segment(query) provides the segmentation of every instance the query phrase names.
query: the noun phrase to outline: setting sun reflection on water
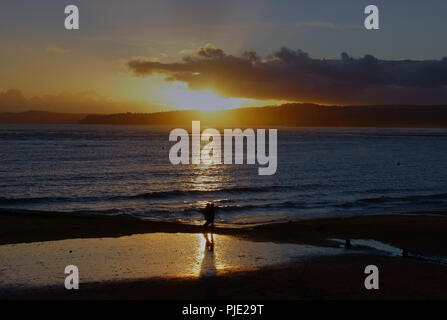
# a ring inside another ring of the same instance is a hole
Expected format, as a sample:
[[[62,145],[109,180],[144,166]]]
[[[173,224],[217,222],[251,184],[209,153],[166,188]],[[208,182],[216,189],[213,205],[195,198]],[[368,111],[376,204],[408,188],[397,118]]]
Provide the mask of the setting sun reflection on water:
[[[6,245],[0,246],[0,290],[16,289],[43,286],[64,286],[64,270],[67,265],[75,265],[79,268],[80,286],[82,283],[157,277],[176,277],[180,276],[199,277],[215,276],[222,272],[238,268],[253,268],[280,263],[312,256],[338,254],[344,249],[336,248],[324,248],[305,245],[289,244],[278,244],[267,242],[254,242],[234,239],[228,236],[205,234],[178,234],[154,233],[111,238],[79,239]]]

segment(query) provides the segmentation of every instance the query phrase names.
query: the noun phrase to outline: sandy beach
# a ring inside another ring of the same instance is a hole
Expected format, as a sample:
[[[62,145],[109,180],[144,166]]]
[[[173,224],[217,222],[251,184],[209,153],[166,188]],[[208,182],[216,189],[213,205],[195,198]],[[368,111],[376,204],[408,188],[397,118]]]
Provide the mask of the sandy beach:
[[[0,303],[10,306],[14,315],[23,310],[38,314],[67,315],[82,309],[69,305],[63,313],[55,313],[40,300],[143,300],[141,314],[148,317],[160,314],[165,318],[207,317],[285,319],[307,315],[299,305],[306,305],[314,318],[321,311],[344,316],[352,311],[356,318],[380,309],[368,302],[360,312],[351,307],[351,300],[386,300],[412,300],[447,300],[447,43],[445,39],[447,1],[377,1],[371,5],[363,1],[223,1],[140,0],[130,1],[24,1],[4,1],[1,11],[0,108]],[[17,307],[14,300],[35,300],[42,309]],[[348,300],[349,305],[331,303],[340,309],[322,307],[321,300]],[[118,302],[103,306],[94,301],[101,317]],[[415,314],[413,301],[409,307],[400,305],[396,311]],[[424,305],[421,314],[425,317],[435,310]],[[233,316],[223,312],[221,305],[233,307]],[[135,308],[125,306],[123,316],[128,317]],[[80,317],[92,314],[83,310]]]
[[[319,244],[332,245],[327,239],[333,238],[350,239],[372,239],[380,241],[421,254],[438,255],[447,255],[447,237],[445,233],[447,226],[447,214],[420,215],[412,214],[386,215],[362,216],[344,218],[320,219],[270,224],[245,228],[213,227],[213,233],[232,236],[253,241],[269,241],[273,242]],[[210,230],[199,225],[141,220],[133,217],[36,211],[0,209],[0,220],[2,226],[0,232],[0,244],[8,244],[80,238],[91,238],[114,237],[135,234],[160,232],[169,233],[202,233]]]
[[[340,254],[329,256],[313,257],[305,260],[284,262],[272,265],[242,266],[218,270],[213,277],[179,276],[162,276],[116,281],[101,281],[82,284],[82,290],[70,291],[60,288],[36,288],[24,291],[9,292],[2,295],[2,299],[220,299],[425,299],[447,299],[447,270],[445,265],[417,257],[447,257],[447,239],[445,232],[447,225],[447,215],[409,215],[385,215],[330,219],[321,219],[281,223],[244,228],[213,227],[213,235],[225,237],[226,241],[246,241],[259,243],[298,244],[334,248],[343,246],[329,239],[371,239],[401,249],[407,249],[411,257],[385,255],[373,250],[354,255],[347,249]],[[129,217],[9,210],[2,210],[0,214],[0,245],[20,244],[68,239],[113,238],[134,235],[155,234],[199,235],[211,231],[201,226],[177,223],[145,221]],[[380,290],[367,291],[363,286],[365,265],[376,264],[381,269]]]

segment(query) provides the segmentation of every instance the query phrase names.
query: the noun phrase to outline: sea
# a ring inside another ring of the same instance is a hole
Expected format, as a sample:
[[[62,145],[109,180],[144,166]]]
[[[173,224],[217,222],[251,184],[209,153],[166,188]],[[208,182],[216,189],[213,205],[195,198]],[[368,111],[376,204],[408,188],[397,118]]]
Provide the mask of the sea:
[[[0,125],[0,208],[132,216],[147,220],[179,221],[196,224],[204,223],[201,209],[211,201],[217,206],[216,224],[242,226],[317,218],[383,214],[436,214],[447,210],[447,129],[356,128],[278,128],[277,153],[278,162],[276,174],[269,176],[258,175],[258,164],[228,165],[172,165],[169,159],[169,151],[174,142],[168,140],[171,127],[157,126],[59,125]]]

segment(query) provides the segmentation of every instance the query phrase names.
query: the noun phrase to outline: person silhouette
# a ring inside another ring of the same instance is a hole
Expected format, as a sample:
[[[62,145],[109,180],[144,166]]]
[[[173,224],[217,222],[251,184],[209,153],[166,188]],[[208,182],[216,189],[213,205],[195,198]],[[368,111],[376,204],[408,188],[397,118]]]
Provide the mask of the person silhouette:
[[[214,203],[211,203],[209,210],[209,219],[211,226],[214,226],[215,215],[215,211],[216,209]]]
[[[214,204],[215,203],[208,203],[205,208],[202,212],[204,214],[205,222],[204,226],[208,226],[209,225],[214,226],[215,212],[216,208]]]
[[[202,213],[204,216],[206,222],[205,222],[204,226],[206,226],[210,223],[208,222],[209,220],[209,215],[210,207],[210,203],[207,203],[204,209],[202,209]]]

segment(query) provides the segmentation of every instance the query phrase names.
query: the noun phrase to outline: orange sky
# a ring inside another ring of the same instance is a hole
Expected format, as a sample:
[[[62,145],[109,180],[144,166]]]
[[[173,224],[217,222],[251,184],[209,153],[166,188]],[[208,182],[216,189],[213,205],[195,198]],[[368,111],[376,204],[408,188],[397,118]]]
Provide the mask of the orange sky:
[[[378,1],[381,10],[393,16],[380,32],[365,32],[361,18],[364,7],[358,1],[346,0],[338,2],[325,0],[305,1],[284,0],[280,2],[271,0],[223,1],[197,0],[190,2],[176,0],[146,1],[135,0],[125,5],[118,0],[100,1],[73,0],[80,10],[80,31],[68,31],[64,29],[64,3],[47,0],[37,1],[11,1],[3,4],[0,13],[0,111],[19,111],[31,109],[41,109],[64,112],[146,112],[176,109],[217,109],[278,104],[288,101],[327,103],[342,103],[370,102],[361,96],[343,101],[344,97],[359,90],[346,91],[342,96],[324,96],[324,89],[308,95],[298,92],[294,95],[287,94],[297,89],[303,90],[303,86],[295,83],[285,84],[284,94],[269,91],[268,81],[252,86],[245,93],[238,89],[247,84],[241,81],[232,83],[230,77],[222,77],[226,84],[219,83],[219,77],[210,74],[211,83],[208,87],[193,81],[182,81],[182,75],[177,72],[173,75],[165,70],[136,77],[135,72],[124,64],[138,57],[162,63],[167,67],[184,62],[186,57],[197,57],[198,50],[207,46],[222,49],[229,59],[240,58],[246,50],[254,50],[263,59],[269,59],[284,45],[294,50],[302,49],[314,59],[340,59],[340,54],[345,51],[357,58],[369,54],[379,58],[396,60],[404,58],[440,60],[447,52],[446,41],[432,41],[437,37],[442,37],[446,21],[436,13],[446,6],[445,1],[435,1],[438,7],[407,4],[406,16],[401,16],[399,3]],[[416,101],[419,96],[444,98],[444,92],[427,93],[418,89],[411,93],[405,92],[408,101]],[[380,91],[398,102],[401,92],[391,94],[386,91]],[[415,19],[417,15],[431,19],[429,25],[422,19]]]

